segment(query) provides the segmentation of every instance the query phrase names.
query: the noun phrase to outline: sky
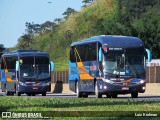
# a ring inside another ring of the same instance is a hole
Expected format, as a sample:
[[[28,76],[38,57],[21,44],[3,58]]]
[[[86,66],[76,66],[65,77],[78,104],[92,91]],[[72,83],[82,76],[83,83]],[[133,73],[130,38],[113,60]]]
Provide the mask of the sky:
[[[84,0],[0,0],[0,44],[2,44],[7,48],[14,47],[18,42],[17,43],[18,38],[24,34],[25,34],[25,23],[28,22],[32,23],[33,22],[39,24],[41,24],[47,21],[49,21],[53,22],[55,18],[62,18],[65,16],[61,15],[66,11],[69,6],[77,11],[80,11],[81,7],[85,4],[81,2]]]

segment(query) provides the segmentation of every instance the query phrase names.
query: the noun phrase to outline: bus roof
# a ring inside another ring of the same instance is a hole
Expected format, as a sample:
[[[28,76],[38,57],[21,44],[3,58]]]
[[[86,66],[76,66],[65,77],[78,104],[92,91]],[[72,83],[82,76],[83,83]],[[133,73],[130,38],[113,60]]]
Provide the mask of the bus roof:
[[[100,42],[102,44],[106,44],[110,47],[136,47],[143,46],[144,44],[139,38],[130,36],[113,35],[112,35],[105,35],[101,36],[96,36],[82,40],[75,42],[72,43],[71,46],[81,45],[82,44],[87,44],[96,42]]]
[[[16,50],[11,52],[5,53],[1,56],[31,56],[35,55],[42,56],[49,56],[49,54],[48,53],[37,50]]]

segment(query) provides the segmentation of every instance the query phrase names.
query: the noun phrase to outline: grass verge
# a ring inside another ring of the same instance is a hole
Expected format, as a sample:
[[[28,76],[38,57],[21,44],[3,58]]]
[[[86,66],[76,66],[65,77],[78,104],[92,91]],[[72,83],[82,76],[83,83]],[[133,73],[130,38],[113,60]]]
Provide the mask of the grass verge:
[[[141,100],[141,101],[130,99],[130,98],[126,100],[120,99],[110,99],[104,98],[100,99],[92,98],[86,98],[88,99],[83,98],[79,99],[75,98],[36,98],[38,97],[33,98],[29,97],[1,96],[0,99],[0,111],[3,112],[37,112],[35,113],[39,112],[46,116],[49,116],[54,117],[59,119],[61,117],[65,119],[69,118],[78,119],[75,117],[83,117],[79,119],[92,119],[89,117],[101,117],[101,119],[107,119],[105,118],[111,119],[115,119],[118,117],[135,117],[136,115],[140,115],[141,113],[144,118],[144,114],[148,115],[152,115],[152,116],[148,116],[150,117],[150,120],[153,116],[153,113],[154,114],[160,115],[160,101],[149,101]],[[137,116],[138,117],[140,118],[142,116]],[[153,117],[155,118],[153,119],[158,118],[158,117]]]

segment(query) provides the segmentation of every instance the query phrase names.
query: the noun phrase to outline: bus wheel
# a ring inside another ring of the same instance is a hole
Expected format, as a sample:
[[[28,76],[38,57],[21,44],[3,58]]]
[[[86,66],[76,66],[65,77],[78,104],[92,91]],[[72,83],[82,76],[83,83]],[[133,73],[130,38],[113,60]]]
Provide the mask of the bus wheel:
[[[31,96],[31,93],[27,93],[28,96]]]
[[[84,93],[83,96],[83,98],[88,98],[88,94],[86,93]]]
[[[45,92],[41,94],[43,95],[41,96],[46,96],[46,92]]]
[[[33,96],[35,96],[34,92],[32,95]]]
[[[102,98],[102,94],[98,91],[98,84],[96,80],[95,87],[95,94],[97,98]]]
[[[14,92],[10,92],[10,95],[14,95]]]
[[[111,95],[110,94],[106,94],[107,99],[108,98],[111,98]]]
[[[76,85],[76,94],[78,98],[82,98],[82,94],[79,90],[79,85],[77,80]]]
[[[118,95],[117,94],[113,94],[112,97],[113,98],[117,98]]]
[[[137,98],[138,96],[138,92],[134,93],[131,93],[131,97],[133,98]]]

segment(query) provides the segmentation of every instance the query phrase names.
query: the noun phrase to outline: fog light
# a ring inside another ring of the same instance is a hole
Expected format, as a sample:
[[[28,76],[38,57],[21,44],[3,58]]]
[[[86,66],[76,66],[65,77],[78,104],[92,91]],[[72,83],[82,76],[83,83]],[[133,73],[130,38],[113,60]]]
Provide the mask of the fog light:
[[[107,89],[107,86],[104,86],[104,89]]]
[[[142,90],[145,90],[145,87],[142,87]]]

